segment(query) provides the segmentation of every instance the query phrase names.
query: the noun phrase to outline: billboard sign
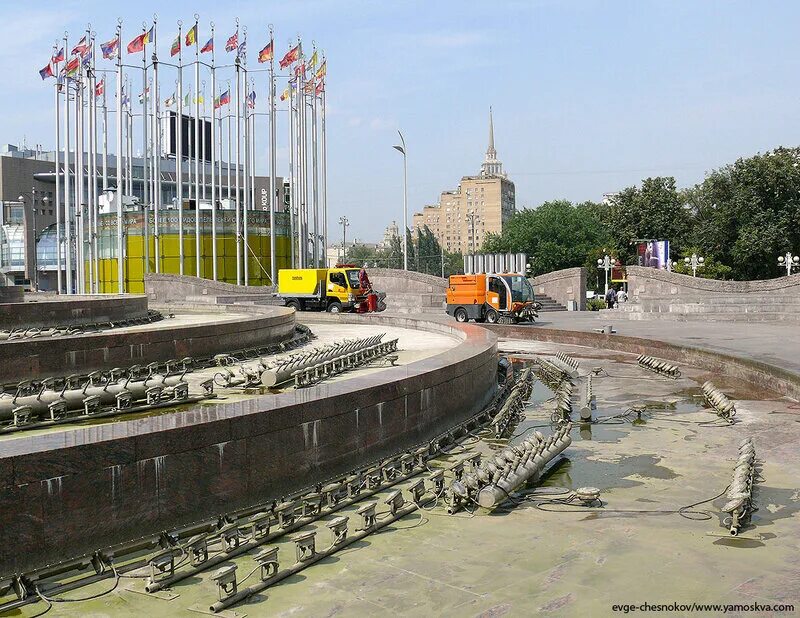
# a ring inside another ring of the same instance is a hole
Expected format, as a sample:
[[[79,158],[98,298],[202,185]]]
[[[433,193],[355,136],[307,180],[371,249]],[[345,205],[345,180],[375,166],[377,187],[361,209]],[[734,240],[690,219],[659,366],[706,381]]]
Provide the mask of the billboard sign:
[[[653,240],[640,242],[637,246],[638,264],[640,266],[668,270],[669,268],[669,240]]]

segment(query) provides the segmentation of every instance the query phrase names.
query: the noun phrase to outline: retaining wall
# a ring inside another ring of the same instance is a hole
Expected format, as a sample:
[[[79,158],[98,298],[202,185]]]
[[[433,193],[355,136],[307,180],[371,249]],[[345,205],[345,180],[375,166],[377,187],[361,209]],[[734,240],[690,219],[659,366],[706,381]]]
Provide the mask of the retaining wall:
[[[690,365],[704,369],[710,372],[728,375],[780,394],[800,398],[800,376],[792,372],[755,360],[657,340],[592,332],[573,331],[545,328],[537,326],[505,326],[484,324],[483,327],[504,338],[541,341],[593,347],[608,350],[613,350],[635,354],[645,354],[676,362],[680,365]]]
[[[445,298],[447,284],[447,279],[422,273],[395,269],[373,268],[368,268],[367,272],[375,290],[386,292],[385,304],[388,312],[408,314],[427,313],[444,314]]]
[[[9,575],[140,536],[169,529],[274,498],[429,439],[478,411],[494,395],[497,365],[496,338],[489,332],[476,326],[439,324],[411,318],[372,317],[370,322],[450,333],[463,340],[456,347],[427,359],[333,383],[232,402],[213,401],[166,414],[52,431],[42,435],[20,435],[3,441],[0,450],[0,575]],[[321,316],[346,322],[358,322],[358,316]]]
[[[169,318],[147,326],[52,338],[17,339],[0,343],[0,383],[4,383],[106,369],[194,356],[207,356],[248,347],[258,347],[286,340],[292,337],[294,328],[294,310],[287,308],[263,307],[257,315],[244,315],[238,320],[220,320],[210,319],[172,327]],[[146,304],[146,297],[138,297]]]
[[[260,295],[271,294],[275,289],[271,286],[242,286],[185,275],[163,274],[151,274],[145,275],[145,292],[152,304],[167,304],[184,302],[189,297],[198,298],[202,297]]]
[[[628,266],[627,271],[630,302],[622,305],[621,314],[632,319],[662,318],[683,320],[690,319],[699,319],[715,321],[785,321],[800,322],[800,274],[759,281],[722,281],[706,279],[644,267]]]
[[[586,310],[586,302],[587,276],[586,269],[582,267],[575,267],[556,271],[536,276],[532,281],[535,294],[542,294],[567,307],[570,301],[575,301],[578,310]]]
[[[64,325],[79,325],[97,322],[115,321],[146,316],[148,307],[147,297],[143,295],[101,295],[61,296],[49,295],[42,299],[37,300],[35,295],[30,295],[25,302],[13,302],[0,305],[0,329],[39,327],[48,327]]]

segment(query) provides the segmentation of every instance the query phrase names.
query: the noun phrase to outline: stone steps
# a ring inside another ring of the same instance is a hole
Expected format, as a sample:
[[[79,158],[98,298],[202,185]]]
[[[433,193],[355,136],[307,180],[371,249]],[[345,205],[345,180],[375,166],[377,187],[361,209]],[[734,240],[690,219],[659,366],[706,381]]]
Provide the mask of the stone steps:
[[[567,311],[566,307],[558,303],[551,298],[543,294],[536,294],[535,297],[536,301],[542,305],[542,306],[539,312],[544,312]]]

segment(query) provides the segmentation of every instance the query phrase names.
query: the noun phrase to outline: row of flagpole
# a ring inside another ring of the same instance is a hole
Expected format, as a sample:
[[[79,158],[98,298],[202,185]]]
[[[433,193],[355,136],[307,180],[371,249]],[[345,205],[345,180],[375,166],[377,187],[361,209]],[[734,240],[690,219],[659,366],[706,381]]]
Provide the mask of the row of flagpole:
[[[246,61],[247,28],[238,26],[226,44],[226,52],[234,51],[235,97],[228,90],[218,95],[217,70],[232,65],[215,65],[213,22],[209,41],[200,49],[198,15],[184,40],[181,21],[169,55],[178,56],[176,65],[158,60],[156,19],[127,45],[128,55],[142,53],[141,115],[131,106],[129,74],[138,68],[122,61],[122,20],[118,21],[115,37],[101,46],[103,59],[116,60],[114,70],[98,69],[95,60],[95,35],[90,28],[68,55],[69,43],[66,33],[61,48],[56,45],[48,65],[39,72],[43,79],[55,76],[57,285],[60,293],[101,293],[101,278],[101,254],[110,255],[100,244],[100,187],[108,200],[113,193],[116,207],[116,241],[118,293],[125,293],[125,196],[133,196],[134,127],[137,117],[141,123],[142,234],[145,273],[150,269],[150,237],[152,232],[155,272],[163,271],[162,214],[162,129],[169,130],[171,112],[162,109],[159,76],[164,64],[177,70],[176,91],[164,102],[167,109],[177,102],[175,117],[175,190],[178,220],[179,275],[185,271],[183,198],[187,197],[195,202],[195,274],[209,276],[202,272],[201,201],[211,204],[211,278],[217,280],[217,204],[224,199],[232,200],[235,209],[236,283],[249,285],[251,256],[258,258],[248,243],[248,212],[256,209],[255,183],[257,154],[255,101],[258,72],[268,73],[268,135],[270,255],[270,282],[276,278],[277,141],[276,79],[286,79],[287,85],[279,100],[288,101],[289,181],[292,199],[288,210],[291,266],[302,267],[323,265],[327,238],[327,208],[325,98],[326,60],[314,49],[311,58],[305,58],[299,37],[279,62],[281,69],[290,69],[287,76],[275,72],[274,33],[269,26],[269,42],[258,54],[259,63],[269,62],[267,70],[248,69]],[[194,140],[183,137],[185,100],[183,84],[183,47],[194,50]],[[116,76],[115,135],[116,172],[111,183],[108,168],[108,107],[106,97],[106,74]],[[208,122],[199,107],[205,95],[200,80],[201,65],[210,70],[212,101]],[[234,99],[234,110],[225,115],[220,111]],[[206,172],[210,175],[210,200],[206,195]],[[225,140],[228,152],[225,177],[223,170]],[[201,60],[201,54],[211,52],[210,65]],[[187,153],[183,152],[184,141],[193,141]],[[102,153],[98,152],[98,130],[102,137]],[[102,172],[97,171],[98,156],[102,162]],[[101,128],[98,128],[98,105],[101,113]],[[184,196],[184,168],[188,195]],[[227,119],[227,141],[222,124]],[[206,122],[211,132],[206,144]],[[62,100],[63,104],[63,153],[62,148]],[[153,47],[148,63],[148,45]]]

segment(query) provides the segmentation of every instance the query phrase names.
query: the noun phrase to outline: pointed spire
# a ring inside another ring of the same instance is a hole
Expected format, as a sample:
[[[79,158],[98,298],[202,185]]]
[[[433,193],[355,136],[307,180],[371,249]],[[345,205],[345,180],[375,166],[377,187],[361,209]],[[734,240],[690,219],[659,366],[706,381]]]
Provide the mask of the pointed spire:
[[[481,176],[494,176],[503,175],[501,162],[497,160],[497,154],[495,149],[494,140],[493,119],[492,108],[490,105],[489,114],[489,137],[488,146],[484,162],[481,166]]]
[[[493,121],[492,112],[492,108],[490,105],[489,114],[489,139],[487,151],[487,158],[494,159],[496,158],[496,153],[494,143]]]

